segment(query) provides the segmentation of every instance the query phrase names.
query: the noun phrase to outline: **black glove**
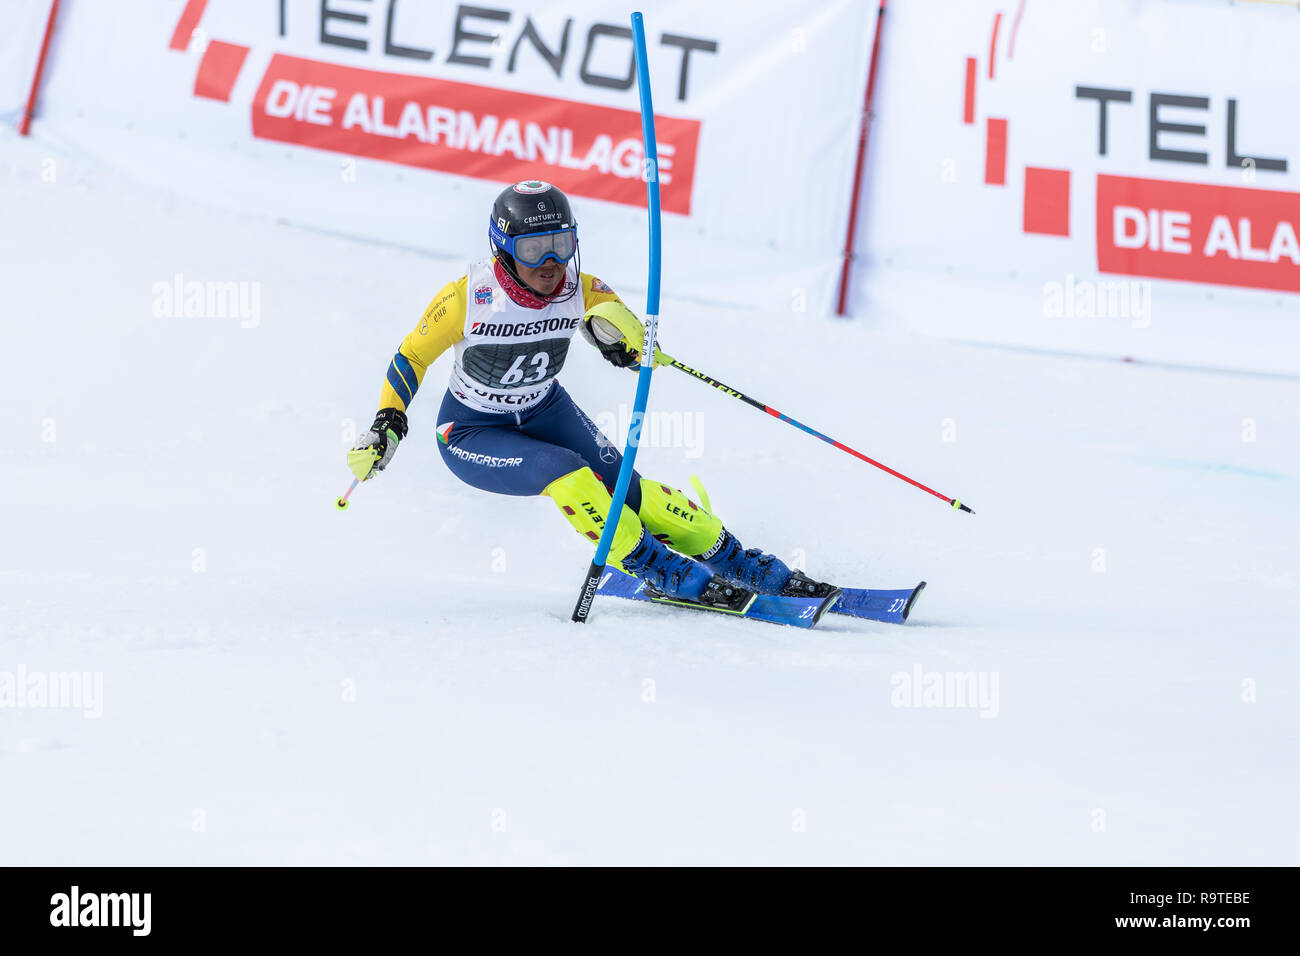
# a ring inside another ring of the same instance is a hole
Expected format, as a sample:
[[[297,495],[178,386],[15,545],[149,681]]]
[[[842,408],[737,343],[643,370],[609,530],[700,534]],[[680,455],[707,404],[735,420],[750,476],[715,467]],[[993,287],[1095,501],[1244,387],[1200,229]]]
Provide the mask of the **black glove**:
[[[359,480],[367,480],[386,467],[391,460],[401,439],[405,438],[408,428],[406,416],[402,411],[395,408],[386,408],[379,411],[370,430],[361,435],[348,454],[349,467]]]
[[[404,439],[408,432],[408,422],[404,412],[395,408],[384,408],[378,412],[371,427],[372,430],[382,435],[389,429],[395,432],[399,440]]]

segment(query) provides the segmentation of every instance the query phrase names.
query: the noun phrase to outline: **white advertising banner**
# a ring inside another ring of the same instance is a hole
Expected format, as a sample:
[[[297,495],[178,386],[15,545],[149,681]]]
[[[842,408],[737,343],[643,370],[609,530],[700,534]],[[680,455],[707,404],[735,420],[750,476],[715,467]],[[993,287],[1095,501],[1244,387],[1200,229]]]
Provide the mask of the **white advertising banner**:
[[[483,255],[490,202],[506,183],[529,178],[548,180],[572,195],[585,268],[625,289],[644,289],[646,254],[642,138],[627,4],[605,0],[482,0],[475,4],[427,0],[283,0],[279,3],[208,3],[202,0],[67,4],[43,98],[36,134],[92,154],[164,187],[300,223],[467,259]],[[646,13],[664,216],[664,294],[776,310],[829,311],[834,296],[851,194],[874,8],[857,0],[820,0],[799,5],[680,1],[652,4]]]
[[[1293,373],[1300,370],[1300,125],[1295,121],[1300,20],[1293,9],[1216,0],[1098,0],[1064,3],[974,0],[961,3],[890,4],[882,50],[851,296],[853,313],[947,337],[1034,347]]]
[[[52,0],[6,0],[0,19],[0,122],[17,127],[25,109],[38,59]]]

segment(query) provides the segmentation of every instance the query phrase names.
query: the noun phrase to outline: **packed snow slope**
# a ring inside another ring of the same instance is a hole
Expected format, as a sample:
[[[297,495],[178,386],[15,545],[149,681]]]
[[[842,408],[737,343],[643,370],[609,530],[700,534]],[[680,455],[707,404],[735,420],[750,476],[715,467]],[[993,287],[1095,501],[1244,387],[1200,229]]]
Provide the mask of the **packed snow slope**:
[[[585,628],[567,620],[591,551],[545,500],[492,497],[458,483],[437,459],[434,429],[448,358],[431,368],[392,468],[358,489],[346,514],[332,506],[349,481],[343,450],[374,413],[386,363],[429,299],[463,265],[218,211],[0,133],[0,264],[6,296],[0,388],[5,440],[0,449],[0,692],[0,860],[7,864],[407,863],[1276,864],[1297,862],[1300,572],[1300,382],[1021,354],[882,333],[871,315],[851,321],[695,307],[665,289],[660,341],[672,354],[976,508],[969,516],[673,370],[657,371],[651,395],[660,439],[640,452],[641,472],[682,487],[696,473],[737,536],[844,585],[930,587],[904,628],[831,616],[813,632],[602,599]],[[593,416],[621,428],[636,382],[577,340],[561,380]],[[170,316],[159,286],[182,281],[245,283],[260,297],[244,318]],[[99,675],[102,699],[56,708],[19,698],[12,681],[72,672]],[[583,236],[584,268],[596,274],[617,256],[644,257],[644,236]],[[982,698],[955,697],[962,674],[974,674]],[[924,694],[934,674],[954,693]],[[639,311],[644,290],[620,289]]]

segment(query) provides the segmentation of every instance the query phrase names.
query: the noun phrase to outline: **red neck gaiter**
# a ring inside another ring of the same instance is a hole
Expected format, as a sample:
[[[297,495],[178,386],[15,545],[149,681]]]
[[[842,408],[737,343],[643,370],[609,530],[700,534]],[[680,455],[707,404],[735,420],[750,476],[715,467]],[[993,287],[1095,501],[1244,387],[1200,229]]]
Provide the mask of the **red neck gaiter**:
[[[512,301],[521,306],[532,309],[541,309],[549,305],[550,301],[527,288],[513,278],[506,270],[499,259],[494,258],[493,263],[495,277]]]

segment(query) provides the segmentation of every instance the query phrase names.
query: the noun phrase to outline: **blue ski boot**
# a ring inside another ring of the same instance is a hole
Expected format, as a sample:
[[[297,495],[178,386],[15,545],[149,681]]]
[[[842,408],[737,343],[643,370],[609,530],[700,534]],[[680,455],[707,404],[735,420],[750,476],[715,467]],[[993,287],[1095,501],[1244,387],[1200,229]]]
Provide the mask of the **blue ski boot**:
[[[733,585],[715,575],[698,561],[674,552],[647,531],[643,531],[640,540],[620,563],[625,571],[645,581],[648,589],[659,594],[710,606],[737,609],[747,606],[754,592]]]
[[[828,597],[841,590],[833,585],[816,581],[791,568],[774,555],[756,548],[746,550],[734,535],[723,527],[716,545],[696,559],[719,577],[762,594],[808,597]]]

